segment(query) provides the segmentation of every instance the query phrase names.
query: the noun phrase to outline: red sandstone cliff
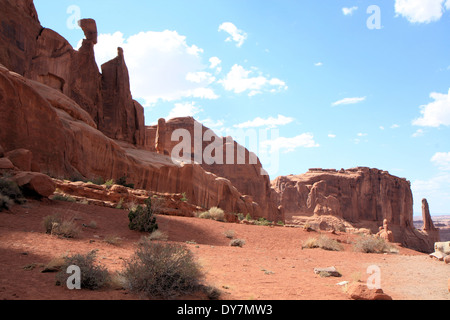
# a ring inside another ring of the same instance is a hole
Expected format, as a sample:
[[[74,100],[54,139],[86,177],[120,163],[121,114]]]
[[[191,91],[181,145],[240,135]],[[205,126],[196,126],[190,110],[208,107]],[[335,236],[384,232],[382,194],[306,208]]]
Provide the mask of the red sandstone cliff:
[[[269,176],[264,174],[263,167],[258,157],[229,137],[220,137],[208,128],[197,122],[191,117],[177,118],[167,121],[160,119],[157,126],[147,127],[146,149],[170,156],[176,146],[183,142],[176,138],[172,139],[172,134],[177,130],[186,130],[189,134],[190,139],[188,144],[190,148],[185,156],[188,160],[199,163],[203,169],[216,175],[228,179],[239,192],[245,195],[246,203],[252,207],[247,210],[253,213],[253,218],[265,218],[271,221],[284,221],[284,217],[275,204],[276,196],[271,187]],[[214,149],[216,142],[219,147],[217,155]]]
[[[394,242],[402,243],[408,247],[427,252],[432,250],[435,239],[422,232],[415,230],[413,224],[413,199],[409,181],[391,175],[385,171],[362,167],[339,171],[335,170],[313,169],[303,175],[279,177],[272,182],[272,186],[278,194],[278,203],[283,209],[286,219],[289,220],[296,216],[314,216],[329,215],[341,218],[357,225],[372,229],[372,233],[377,233],[378,229],[386,219],[394,235]]]

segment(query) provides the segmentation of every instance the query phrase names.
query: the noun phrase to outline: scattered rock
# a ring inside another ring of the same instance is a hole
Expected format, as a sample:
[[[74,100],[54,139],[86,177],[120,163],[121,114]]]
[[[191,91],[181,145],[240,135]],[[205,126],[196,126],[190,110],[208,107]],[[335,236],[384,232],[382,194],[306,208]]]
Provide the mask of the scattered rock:
[[[446,264],[450,264],[450,255],[447,255],[444,259],[444,261]]]
[[[20,172],[11,178],[12,182],[13,181],[27,193],[31,195],[36,196],[47,198],[53,194],[56,188],[54,183],[51,178],[45,175],[40,173],[30,172]]]
[[[366,284],[357,283],[353,283],[349,285],[347,289],[347,293],[351,299],[356,300],[392,300],[392,297],[384,293],[382,289],[369,289]]]
[[[432,253],[429,255],[430,257],[438,259],[439,261],[443,261],[444,259],[447,255],[440,251],[434,251],[436,252]]]
[[[342,276],[337,270],[335,267],[330,267],[328,268],[315,268],[314,271],[315,274],[325,274],[325,273],[329,274],[329,276],[337,277],[341,277]]]

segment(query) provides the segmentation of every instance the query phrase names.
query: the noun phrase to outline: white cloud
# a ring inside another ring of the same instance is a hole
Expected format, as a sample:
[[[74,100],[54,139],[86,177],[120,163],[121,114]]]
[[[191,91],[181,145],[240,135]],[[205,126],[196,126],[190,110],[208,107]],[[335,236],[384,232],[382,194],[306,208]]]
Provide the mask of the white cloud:
[[[385,127],[384,126],[380,126],[379,129],[381,130],[385,130]]]
[[[313,134],[309,133],[305,133],[295,137],[289,138],[283,137],[279,137],[275,139],[271,140],[266,140],[261,143],[262,147],[269,147],[271,152],[276,152],[280,151],[284,153],[294,152],[298,148],[315,148],[321,146],[315,142]]]
[[[212,69],[216,69],[216,72],[219,73],[223,70],[222,69],[221,65],[222,61],[217,57],[213,57],[209,59],[210,64],[209,68]]]
[[[186,80],[187,80],[194,83],[204,83],[209,84],[213,83],[216,79],[211,73],[205,72],[189,72],[186,76]]]
[[[366,100],[366,97],[355,97],[351,98],[345,98],[341,100],[337,101],[332,104],[332,106],[346,105],[351,104],[356,104],[362,102]]]
[[[324,65],[323,64],[322,62],[318,62],[314,64],[316,67],[320,67]]]
[[[276,92],[282,90],[287,90],[287,86],[285,82],[277,78],[269,79],[261,75],[262,74],[252,77],[251,75],[254,71],[245,70],[242,66],[235,64],[227,75],[224,79],[217,81],[222,84],[225,90],[229,91],[233,91],[238,94],[244,92],[249,91],[249,96],[253,96],[261,93],[264,91]]]
[[[415,212],[421,212],[420,203],[419,199],[426,198],[430,205],[431,214],[447,214],[450,206],[450,189],[448,181],[450,181],[450,152],[438,152],[431,158],[431,162],[440,170],[436,175],[427,180],[416,180],[412,182],[411,188],[412,188],[415,205]]]
[[[364,137],[369,135],[366,133],[358,133],[357,136],[360,137]]]
[[[277,118],[270,117],[266,119],[265,119],[258,117],[253,120],[242,123],[234,126],[234,127],[239,128],[246,128],[265,127],[274,128],[281,125],[286,125],[291,123],[296,119],[289,117],[287,117],[279,114]]]
[[[228,42],[234,41],[235,42],[237,47],[241,47],[247,38],[247,34],[243,31],[238,29],[233,23],[229,22],[225,22],[219,26],[219,32],[224,31],[230,35],[226,40]]]
[[[424,131],[423,129],[419,129],[411,136],[415,138],[420,137],[424,135]]]
[[[117,47],[123,47],[125,59],[129,70],[131,90],[134,98],[145,100],[145,106],[149,106],[160,100],[165,101],[174,101],[190,97],[208,99],[217,99],[218,97],[209,86],[211,77],[202,81],[194,81],[193,75],[201,75],[208,66],[203,63],[203,50],[195,45],[188,45],[185,37],[174,31],[165,30],[161,32],[141,32],[126,39],[120,31],[113,34],[99,34],[98,43],[95,47],[96,60],[99,65],[117,56]]]
[[[400,128],[400,125],[396,124],[394,124],[389,128],[394,129]]]
[[[439,167],[440,170],[449,171],[450,171],[450,152],[438,152],[432,157],[431,162],[438,167]]]
[[[434,93],[436,92],[430,94],[430,98],[434,99],[434,101],[426,105],[421,106],[421,111],[422,117],[419,118],[413,121],[413,125],[419,126],[432,127],[439,127],[442,125],[446,126],[450,126],[450,89],[448,94]]]
[[[444,11],[444,0],[395,0],[395,10],[396,14],[404,17],[412,23],[429,23],[434,21],[438,21],[442,16]],[[445,6],[448,10],[450,7],[450,1],[447,0]]]
[[[176,103],[174,108],[170,111],[169,115],[165,118],[170,119],[181,117],[192,117],[197,114],[203,111],[200,107],[197,107],[195,102],[185,102],[183,103]]]
[[[328,137],[332,139],[336,138],[337,136],[334,134],[328,134]]]
[[[359,8],[356,6],[349,8],[346,7],[342,8],[342,11],[344,15],[353,15],[353,13]]]

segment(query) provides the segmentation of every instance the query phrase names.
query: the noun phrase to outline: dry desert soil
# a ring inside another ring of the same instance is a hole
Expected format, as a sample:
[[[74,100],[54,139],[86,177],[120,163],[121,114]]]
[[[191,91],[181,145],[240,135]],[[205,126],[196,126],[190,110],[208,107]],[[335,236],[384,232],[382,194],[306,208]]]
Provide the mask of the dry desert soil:
[[[333,234],[327,233],[328,237],[339,240],[344,245],[345,251],[335,252],[318,249],[302,249],[302,242],[319,234],[315,232],[307,232],[300,228],[259,226],[225,223],[195,218],[157,216],[157,221],[161,230],[168,235],[168,242],[184,243],[194,254],[202,268],[205,282],[222,290],[222,300],[349,300],[345,290],[336,283],[344,281],[364,281],[368,280],[367,268],[374,264],[381,269],[381,288],[395,300],[450,300],[447,282],[450,276],[450,265],[433,259],[427,255],[399,247],[399,254],[367,254],[354,252],[352,243],[357,236],[344,233]],[[0,213],[0,300],[137,300],[142,299],[123,289],[105,289],[97,291],[81,290],[71,290],[55,285],[55,273],[42,273],[43,266],[53,259],[67,254],[86,253],[97,249],[99,262],[112,272],[122,270],[124,260],[131,257],[142,234],[128,229],[127,211],[73,203],[48,200],[44,202],[30,200],[24,205],[15,205],[11,210]],[[42,224],[43,217],[57,213],[74,218],[83,230],[78,239],[62,239],[45,233]],[[321,277],[313,272],[314,268],[330,267],[335,266],[343,277]],[[230,240],[224,235],[229,230],[233,231],[236,238],[244,239],[246,243],[242,248],[229,246]],[[120,237],[122,241],[118,246],[103,241],[110,236]],[[81,227],[95,220],[96,228]]]

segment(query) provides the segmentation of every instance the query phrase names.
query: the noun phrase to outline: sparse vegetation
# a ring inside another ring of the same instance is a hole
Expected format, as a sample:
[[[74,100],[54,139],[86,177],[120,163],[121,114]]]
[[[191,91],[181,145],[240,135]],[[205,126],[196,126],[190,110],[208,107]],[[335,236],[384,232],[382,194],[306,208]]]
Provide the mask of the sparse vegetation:
[[[145,202],[145,207],[139,206],[134,210],[130,210],[128,215],[129,219],[129,229],[132,230],[151,233],[158,229],[158,227],[152,206],[152,199],[148,198]]]
[[[25,203],[26,201],[20,189],[17,184],[3,177],[0,180],[0,213],[3,209],[8,210],[14,203],[21,204]]]
[[[342,251],[343,249],[342,245],[337,241],[333,239],[328,238],[327,236],[322,235],[317,238],[310,238],[305,241],[302,246],[303,249],[310,249],[319,248],[324,250],[333,251]]]
[[[72,202],[76,202],[76,201],[73,197],[60,194],[57,194],[52,197],[52,200],[57,201]]]
[[[397,253],[398,251],[397,249],[388,243],[383,239],[378,237],[372,236],[361,236],[356,242],[353,247],[354,251],[366,253]]]
[[[235,235],[235,231],[233,230],[228,230],[224,232],[224,235],[229,239],[233,239]]]
[[[122,238],[119,237],[115,235],[107,235],[103,241],[111,245],[116,246],[120,246],[122,243]]]
[[[264,226],[268,226],[272,224],[271,222],[264,218],[259,218],[255,223],[255,225]]]
[[[246,241],[242,239],[233,239],[232,241],[231,239],[230,246],[235,247],[243,247],[245,245]]]
[[[132,189],[134,189],[135,185],[131,183],[127,183],[127,182],[128,177],[127,176],[123,176],[117,180],[116,183],[118,185],[119,185]]]
[[[62,218],[58,213],[54,215],[44,217],[43,222],[43,226],[47,234],[54,235],[69,239],[78,237],[81,232],[81,230],[77,224],[75,223],[74,219],[67,220]]]
[[[252,218],[250,214],[251,213],[248,213],[245,218],[245,220],[250,221],[252,220]]]
[[[58,285],[65,284],[67,280],[70,275],[66,273],[67,267],[74,265],[79,267],[81,272],[81,289],[97,290],[105,286],[108,282],[110,278],[109,274],[106,268],[97,264],[96,261],[96,251],[94,250],[85,255],[77,254],[73,256],[64,258],[64,263],[61,268],[61,270],[56,277]]]
[[[112,179],[108,180],[103,184],[108,188],[108,189],[112,187],[115,183],[116,182]]]
[[[165,233],[159,230],[154,230],[149,236],[145,237],[151,241],[167,241],[168,239],[168,235]]]
[[[242,213],[237,213],[236,215],[239,221],[243,221],[245,218],[244,214]]]
[[[188,199],[185,192],[182,193],[182,198],[180,200],[183,202],[188,202]]]
[[[134,255],[129,261],[125,261],[125,270],[122,274],[125,279],[127,288],[132,292],[137,294],[141,294],[149,298],[154,298],[154,297],[166,299],[183,295],[191,294],[200,289],[200,280],[202,275],[199,266],[196,262],[192,253],[185,246],[177,244],[164,244],[145,240],[140,242]]]
[[[210,209],[209,210],[198,214],[198,217],[202,219],[209,219],[217,221],[225,221],[225,214],[223,210],[219,208],[215,207],[214,207]]]

